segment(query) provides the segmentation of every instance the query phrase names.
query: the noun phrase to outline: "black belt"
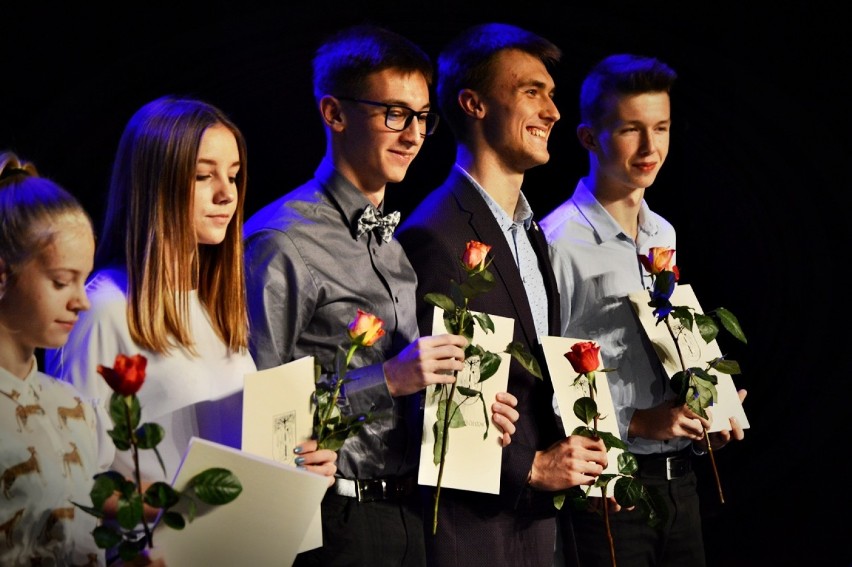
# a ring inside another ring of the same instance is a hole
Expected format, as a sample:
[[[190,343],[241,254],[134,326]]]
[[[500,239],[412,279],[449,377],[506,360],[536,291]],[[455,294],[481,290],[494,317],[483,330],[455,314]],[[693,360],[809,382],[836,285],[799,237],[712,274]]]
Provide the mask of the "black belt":
[[[669,480],[680,478],[686,475],[692,471],[691,457],[690,453],[691,449],[687,449],[677,452],[652,454],[644,455],[638,454],[634,455],[638,463],[638,475],[643,477],[654,478],[662,478]]]
[[[413,494],[417,486],[416,477],[404,477],[402,478],[370,479],[354,479],[336,478],[333,489],[336,494],[357,499],[360,502],[370,502],[396,499]]]

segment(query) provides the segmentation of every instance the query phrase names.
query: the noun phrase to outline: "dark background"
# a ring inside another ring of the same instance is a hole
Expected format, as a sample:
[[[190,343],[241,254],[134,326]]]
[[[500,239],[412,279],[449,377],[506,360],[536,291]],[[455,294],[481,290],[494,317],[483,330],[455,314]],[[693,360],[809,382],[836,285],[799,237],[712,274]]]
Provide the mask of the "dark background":
[[[0,147],[14,150],[80,197],[98,224],[102,217],[111,161],[124,124],[138,107],[161,94],[174,93],[201,97],[225,109],[243,130],[249,145],[249,213],[311,177],[324,151],[324,137],[311,95],[309,60],[324,35],[349,24],[372,20],[405,34],[435,57],[443,43],[468,24],[501,20],[534,30],[560,45],[565,55],[556,77],[561,120],[551,137],[551,162],[529,172],[523,187],[539,219],[567,197],[588,165],[574,135],[579,80],[600,57],[619,50],[658,56],[679,71],[674,95],[672,147],[666,165],[645,198],[678,228],[678,262],[684,283],[692,283],[705,310],[724,305],[738,316],[750,341],[745,347],[723,335],[722,350],[740,362],[745,372],[734,380],[750,392],[744,405],[751,424],[745,440],[716,454],[727,503],[720,504],[706,458],[700,471],[709,565],[852,565],[848,463],[849,417],[849,313],[845,270],[849,268],[848,176],[850,157],[850,48],[847,18],[837,9],[814,3],[781,2],[754,8],[726,2],[597,2],[594,7],[567,6],[568,2],[513,2],[510,8],[484,2],[325,2],[299,7],[252,8],[249,3],[208,2],[187,8],[171,4],[44,5],[0,3]],[[389,188],[386,207],[406,213],[447,174],[455,154],[449,130],[441,128],[426,144],[403,182]]]

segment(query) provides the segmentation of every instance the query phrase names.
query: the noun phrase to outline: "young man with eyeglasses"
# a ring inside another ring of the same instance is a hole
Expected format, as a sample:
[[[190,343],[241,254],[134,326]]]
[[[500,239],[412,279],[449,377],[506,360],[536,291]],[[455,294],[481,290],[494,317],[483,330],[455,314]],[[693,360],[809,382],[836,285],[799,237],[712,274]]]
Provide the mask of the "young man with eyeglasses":
[[[245,225],[247,285],[251,330],[250,344],[258,369],[270,368],[309,355],[331,376],[337,349],[347,340],[347,326],[360,308],[383,319],[385,334],[372,347],[356,350],[344,387],[345,401],[353,413],[373,413],[378,419],[347,440],[337,455],[338,478],[322,502],[323,547],[300,554],[294,565],[425,566],[423,520],[416,478],[421,436],[421,395],[427,385],[452,382],[452,372],[463,368],[465,337],[455,335],[419,337],[416,315],[416,275],[398,242],[391,236],[399,213],[383,214],[386,184],[400,182],[439,120],[430,105],[431,61],[419,47],[388,29],[359,25],[340,31],[320,46],[313,60],[313,89],[326,132],[326,154],[311,180],[257,212]],[[493,406],[494,424],[503,431],[502,443],[508,444],[517,417],[515,396],[501,394]]]
[[[512,25],[494,23],[474,26],[462,32],[443,49],[438,60],[438,103],[456,138],[456,162],[442,186],[431,192],[400,227],[399,239],[417,272],[419,298],[430,292],[446,293],[449,280],[462,281],[465,274],[457,259],[466,242],[476,240],[491,245],[491,269],[497,282],[487,294],[470,301],[470,309],[515,319],[514,339],[542,360],[539,336],[560,333],[559,294],[548,256],[547,245],[521,187],[527,170],[549,161],[548,139],[560,115],[553,101],[555,85],[549,69],[559,61],[562,52],[548,40]],[[552,566],[556,530],[554,493],[579,485],[591,485],[606,466],[606,450],[601,440],[561,434],[552,405],[553,389],[548,378],[539,380],[513,360],[509,372],[508,391],[517,397],[520,417],[511,445],[503,449],[499,495],[447,489],[441,491],[437,535],[427,534],[428,565],[443,567],[494,565]],[[418,307],[421,329],[431,328],[432,307],[422,301]]]

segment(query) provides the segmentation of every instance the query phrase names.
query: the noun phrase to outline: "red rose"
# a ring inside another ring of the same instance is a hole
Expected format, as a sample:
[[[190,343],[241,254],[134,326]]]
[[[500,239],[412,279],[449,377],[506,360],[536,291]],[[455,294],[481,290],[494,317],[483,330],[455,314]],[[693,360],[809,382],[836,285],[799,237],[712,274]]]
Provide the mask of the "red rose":
[[[469,271],[473,271],[480,272],[486,268],[486,257],[492,246],[476,241],[469,241],[467,243],[465,251],[462,258],[462,262]]]
[[[350,324],[348,328],[350,338],[361,346],[370,347],[386,333],[383,329],[383,320],[372,314],[367,313],[358,308],[356,317]]]
[[[579,374],[585,374],[596,371],[599,365],[599,355],[600,347],[591,341],[574,343],[570,351],[564,354],[574,369]]]
[[[143,384],[145,379],[145,371],[147,363],[147,359],[142,355],[138,354],[131,357],[123,354],[117,354],[113,368],[106,367],[102,365],[98,365],[97,369],[98,373],[102,375],[112,389],[117,393],[127,396],[136,394]]]

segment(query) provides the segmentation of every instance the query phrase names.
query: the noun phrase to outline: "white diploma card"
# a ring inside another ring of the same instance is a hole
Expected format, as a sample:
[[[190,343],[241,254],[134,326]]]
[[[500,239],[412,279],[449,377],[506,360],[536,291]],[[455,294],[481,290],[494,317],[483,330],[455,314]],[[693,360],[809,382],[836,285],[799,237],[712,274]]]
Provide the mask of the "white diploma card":
[[[575,343],[589,340],[551,336],[543,336],[539,338],[543,348],[546,364],[552,381],[557,403],[565,433],[569,435],[579,426],[594,426],[594,423],[586,424],[575,415],[573,409],[574,404],[580,397],[590,397],[590,390],[587,379],[583,379],[577,385],[573,385],[578,375],[565,355]],[[613,404],[605,372],[596,372],[595,376],[596,390],[594,397],[600,416],[597,426],[597,430],[608,432],[616,437],[620,438]],[[607,453],[608,465],[604,470],[605,474],[618,474],[617,457],[623,450],[616,448],[610,448]],[[602,496],[602,488],[592,487],[589,496]],[[607,495],[612,497],[615,484],[615,479],[607,485]],[[599,354],[598,361],[598,368],[602,368]]]
[[[630,294],[629,299],[669,377],[682,370],[675,343],[664,323],[657,324],[657,319],[650,304],[650,295],[647,290]],[[711,371],[717,378],[717,403],[707,408],[711,418],[710,433],[730,428],[729,417],[735,417],[743,429],[749,428],[749,424],[731,376],[717,371]],[[722,355],[716,340],[706,343],[696,329],[690,330],[683,328],[675,318],[672,323],[686,367],[698,367],[706,369],[708,363]],[[670,300],[673,306],[691,306],[698,313],[704,313],[691,286],[677,284]]]
[[[244,490],[230,503],[217,506],[207,505],[195,498],[198,515],[181,531],[164,526],[154,533],[155,557],[163,557],[168,565],[187,567],[204,567],[212,565],[292,565],[327,488],[326,477],[193,436],[172,485],[178,490],[184,490],[192,477],[208,468],[217,467],[226,468],[236,475]],[[185,497],[174,510],[186,512]]]
[[[465,369],[459,373],[457,384],[481,391],[485,404],[485,412],[481,400],[477,397],[466,398],[457,393],[453,401],[466,400],[461,409],[466,426],[450,428],[441,486],[451,488],[499,495],[502,451],[499,441],[502,435],[491,422],[491,408],[497,393],[507,391],[509,368],[511,356],[503,352],[512,341],[514,332],[514,320],[510,318],[491,316],[495,329],[493,333],[483,331],[478,324],[474,325],[473,343],[486,350],[500,355],[502,361],[496,373],[484,381],[478,382],[478,366],[475,361],[468,362]],[[434,461],[435,436],[432,428],[437,421],[438,399],[435,386],[429,386],[426,391],[425,408],[418,483],[422,485],[436,486],[440,467]],[[443,310],[436,307],[433,320],[433,335],[448,333],[443,321]],[[487,438],[483,439],[487,427]]]
[[[311,396],[315,389],[314,357],[309,356],[278,366],[245,375],[243,403],[242,450],[277,462],[295,466],[293,449],[297,443],[310,439],[312,433],[313,415]],[[318,506],[315,514],[299,552],[322,546],[321,512]]]

